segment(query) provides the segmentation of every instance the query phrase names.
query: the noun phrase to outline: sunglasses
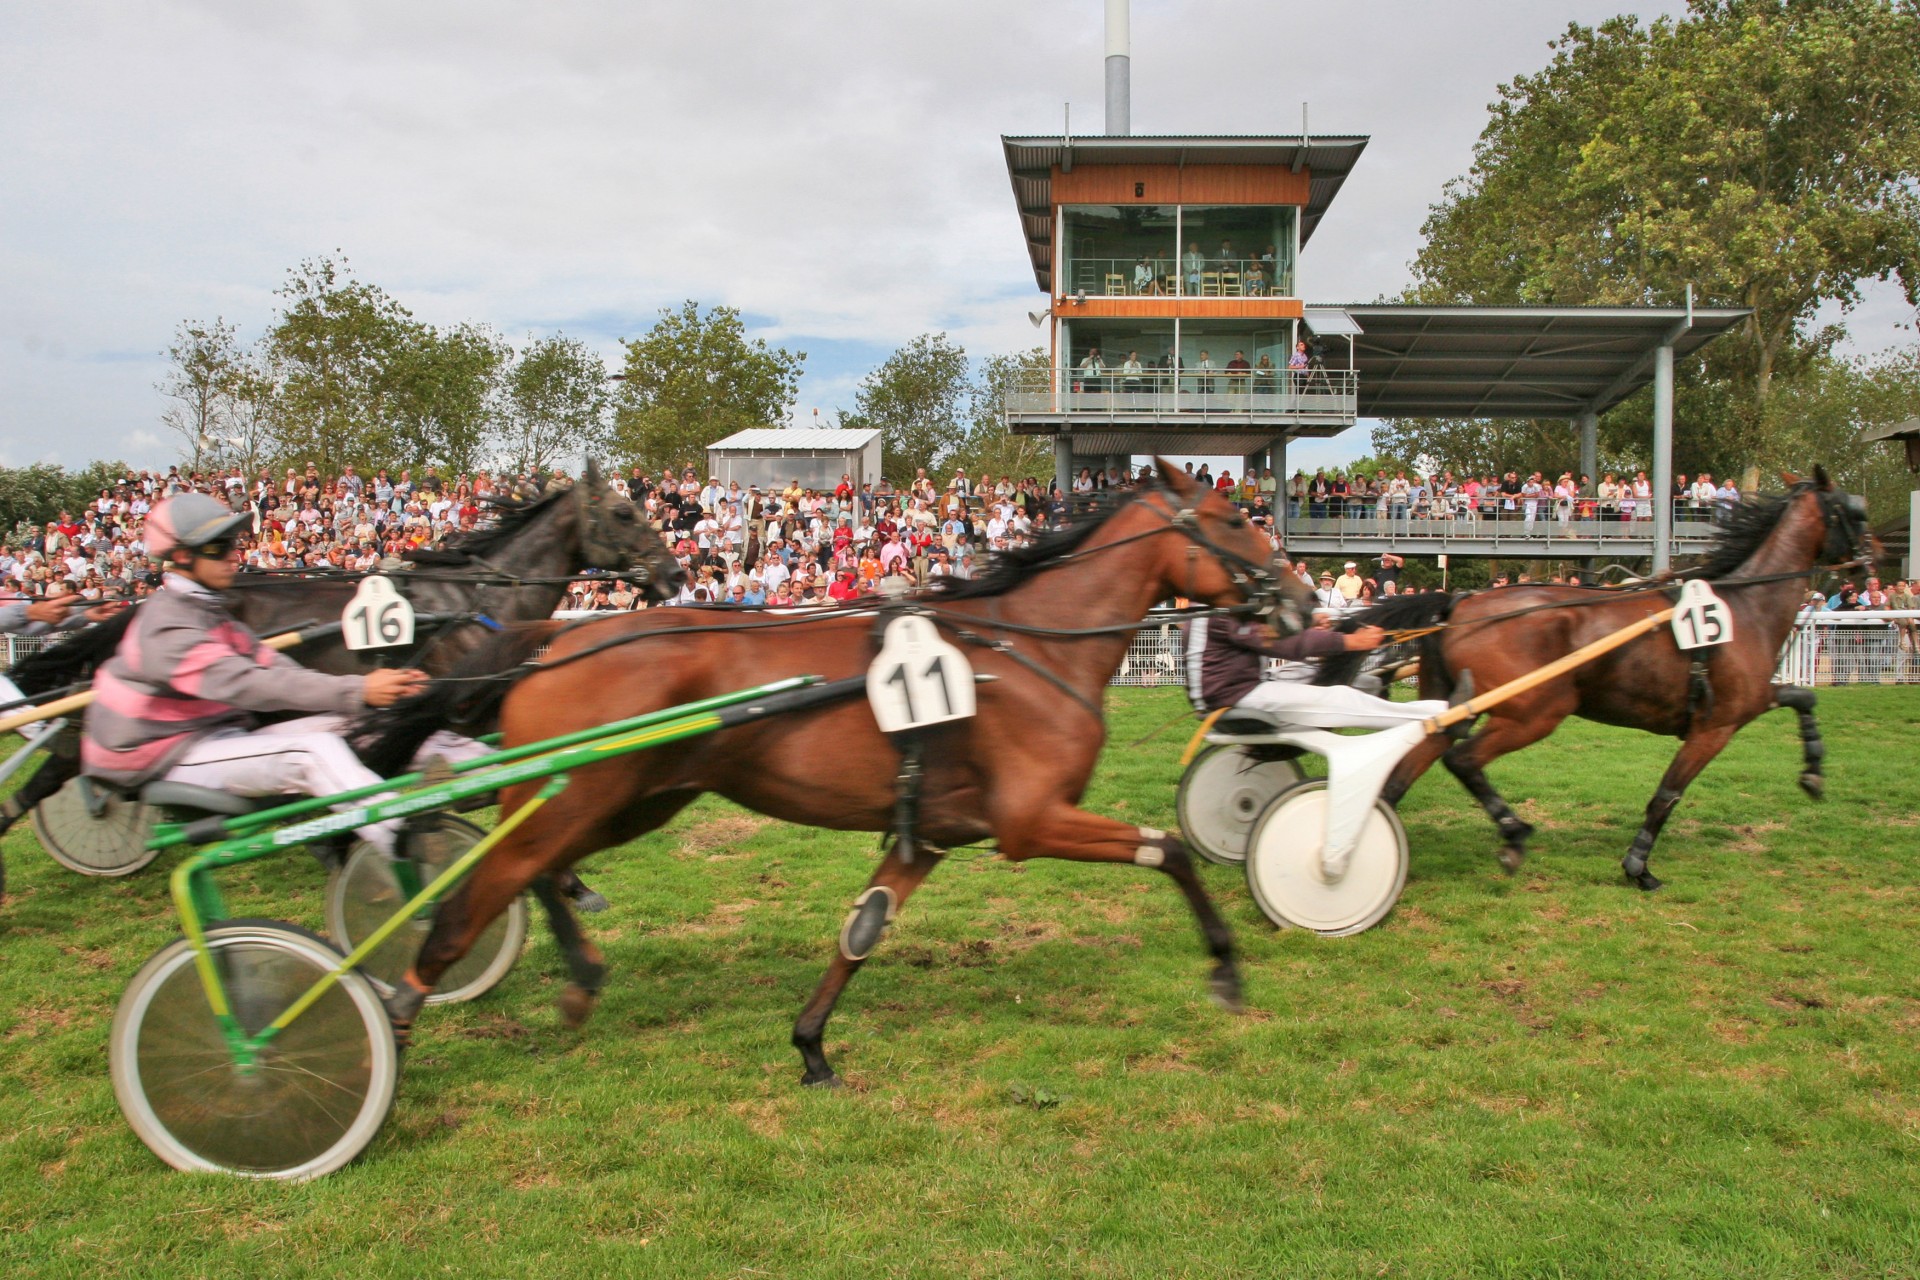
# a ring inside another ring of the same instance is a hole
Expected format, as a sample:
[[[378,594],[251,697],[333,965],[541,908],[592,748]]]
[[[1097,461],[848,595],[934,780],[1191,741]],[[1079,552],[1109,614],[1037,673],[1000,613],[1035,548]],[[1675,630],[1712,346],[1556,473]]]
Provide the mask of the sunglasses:
[[[188,548],[197,558],[223,559],[232,553],[237,541],[231,539],[225,539],[202,544]]]

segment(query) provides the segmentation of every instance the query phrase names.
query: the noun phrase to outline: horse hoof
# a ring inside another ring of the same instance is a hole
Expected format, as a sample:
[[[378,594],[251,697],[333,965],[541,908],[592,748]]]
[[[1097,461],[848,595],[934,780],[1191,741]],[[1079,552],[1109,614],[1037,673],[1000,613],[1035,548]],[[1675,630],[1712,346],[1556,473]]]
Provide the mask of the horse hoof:
[[[1824,799],[1824,779],[1822,775],[1811,773],[1802,773],[1799,778],[1799,784],[1804,793],[1812,799],[1818,801]]]
[[[1663,888],[1663,882],[1649,872],[1643,871],[1636,875],[1630,873],[1627,877],[1631,883],[1644,892],[1653,892]]]
[[[804,1087],[828,1090],[838,1090],[844,1088],[844,1081],[834,1072],[829,1069],[823,1074],[819,1075],[809,1072],[804,1075],[801,1083]]]
[[[574,905],[581,913],[596,914],[607,911],[610,905],[608,898],[596,891],[587,888],[577,897],[572,900]]]
[[[588,1019],[597,1001],[597,994],[575,984],[569,984],[558,997],[556,1004],[564,1029],[577,1031]]]
[[[1524,863],[1526,855],[1524,848],[1504,847],[1496,855],[1501,865],[1509,874],[1516,873]]]
[[[1210,997],[1215,1004],[1227,1012],[1236,1014],[1243,1013],[1245,1009],[1238,973],[1230,966],[1224,965],[1215,971],[1210,980]]]

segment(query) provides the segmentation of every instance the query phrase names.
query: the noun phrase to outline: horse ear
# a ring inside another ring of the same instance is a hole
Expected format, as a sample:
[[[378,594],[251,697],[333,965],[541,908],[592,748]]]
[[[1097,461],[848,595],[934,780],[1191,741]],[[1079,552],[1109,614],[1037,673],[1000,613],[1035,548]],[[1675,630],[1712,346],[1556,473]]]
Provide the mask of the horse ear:
[[[1833,489],[1832,482],[1824,466],[1816,463],[1813,474],[1813,480],[1816,487],[1824,491]]]
[[[1164,481],[1177,492],[1183,492],[1182,482],[1187,479],[1182,469],[1174,466],[1163,456],[1156,454],[1152,458],[1155,475]]]
[[[583,475],[583,482],[589,491],[596,490],[602,486],[602,479],[597,458],[588,457]]]
[[[1792,488],[1800,482],[1800,477],[1791,471],[1783,470],[1779,472],[1783,484],[1789,488]]]

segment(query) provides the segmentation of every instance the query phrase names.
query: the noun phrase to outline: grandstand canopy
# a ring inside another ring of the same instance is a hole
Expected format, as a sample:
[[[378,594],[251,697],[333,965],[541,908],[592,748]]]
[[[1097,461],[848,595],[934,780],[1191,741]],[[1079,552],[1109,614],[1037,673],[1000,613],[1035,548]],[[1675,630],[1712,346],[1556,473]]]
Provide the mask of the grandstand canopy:
[[[1603,412],[1651,381],[1656,348],[1670,342],[1677,357],[1689,354],[1742,322],[1751,312],[1741,308],[1358,305],[1307,307],[1308,328],[1320,317],[1329,367],[1344,364],[1350,339],[1357,374],[1358,417],[1576,417],[1585,412]]]

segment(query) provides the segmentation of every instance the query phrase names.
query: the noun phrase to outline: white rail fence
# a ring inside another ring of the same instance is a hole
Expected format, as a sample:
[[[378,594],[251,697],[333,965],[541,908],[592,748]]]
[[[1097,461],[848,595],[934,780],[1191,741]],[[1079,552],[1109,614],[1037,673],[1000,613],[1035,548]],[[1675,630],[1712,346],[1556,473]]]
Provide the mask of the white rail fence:
[[[1802,614],[1783,651],[1776,677],[1777,682],[1806,686],[1865,684],[1920,685],[1920,610],[1901,611],[1817,612]]]
[[[1809,686],[1864,684],[1920,685],[1920,610],[1910,611],[1834,612],[1802,613],[1783,650],[1775,678],[1778,682]],[[1132,639],[1111,687],[1183,687],[1186,673],[1182,625],[1174,622],[1153,623],[1151,619]],[[47,637],[4,636],[6,666],[47,645]],[[570,617],[594,616],[585,612],[568,611],[555,616]]]

